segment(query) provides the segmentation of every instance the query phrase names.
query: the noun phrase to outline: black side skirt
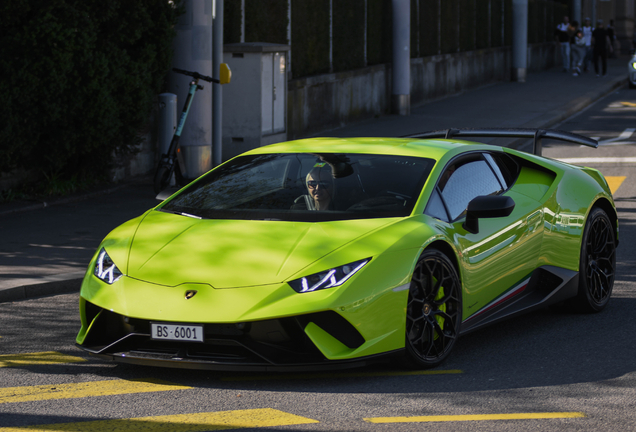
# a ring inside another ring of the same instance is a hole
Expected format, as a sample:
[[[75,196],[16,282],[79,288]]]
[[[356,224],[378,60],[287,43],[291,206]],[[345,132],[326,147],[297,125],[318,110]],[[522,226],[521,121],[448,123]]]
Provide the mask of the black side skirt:
[[[462,322],[460,334],[465,334],[514,316],[540,309],[576,296],[579,283],[579,276],[578,272],[552,266],[543,266],[533,272],[527,285],[518,295],[503,296],[501,301],[494,300],[495,305],[488,306],[483,310],[478,312]]]

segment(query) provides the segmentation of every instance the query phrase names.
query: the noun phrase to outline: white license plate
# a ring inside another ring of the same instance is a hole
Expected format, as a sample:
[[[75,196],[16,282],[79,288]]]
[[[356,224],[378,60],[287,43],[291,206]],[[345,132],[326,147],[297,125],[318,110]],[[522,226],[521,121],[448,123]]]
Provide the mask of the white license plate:
[[[151,339],[159,340],[182,341],[186,341],[203,342],[203,326],[201,325],[170,324],[164,323],[151,323]]]

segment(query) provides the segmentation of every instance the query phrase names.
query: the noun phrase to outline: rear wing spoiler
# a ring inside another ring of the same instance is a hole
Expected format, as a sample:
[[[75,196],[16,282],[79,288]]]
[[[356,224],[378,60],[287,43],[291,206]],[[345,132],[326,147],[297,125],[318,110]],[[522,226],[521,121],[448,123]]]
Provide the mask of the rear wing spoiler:
[[[407,136],[407,138],[421,138],[425,139],[434,138],[441,138],[450,139],[454,137],[484,137],[507,138],[524,138],[533,139],[533,154],[540,156],[542,151],[541,139],[544,138],[552,139],[574,143],[596,148],[598,147],[598,141],[578,134],[559,130],[545,129],[515,128],[464,129],[456,129],[450,128],[444,130],[430,131]]]

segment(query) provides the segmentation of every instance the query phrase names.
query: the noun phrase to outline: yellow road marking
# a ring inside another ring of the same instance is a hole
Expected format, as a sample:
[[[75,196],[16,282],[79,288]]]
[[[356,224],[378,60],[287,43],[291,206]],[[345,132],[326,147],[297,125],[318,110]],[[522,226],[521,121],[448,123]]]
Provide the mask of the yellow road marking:
[[[46,364],[69,363],[82,362],[87,361],[80,357],[72,356],[53,351],[48,352],[41,352],[22,354],[18,354],[0,355],[0,367],[11,367],[34,364]]]
[[[221,378],[222,381],[252,381],[275,380],[311,379],[344,378],[395,376],[433,375],[460,374],[464,372],[461,370],[427,370],[425,371],[411,371],[389,372],[372,372],[348,373],[322,374],[318,373],[312,374],[282,374],[258,375],[248,376],[226,377]]]
[[[579,412],[554,412],[552,413],[522,413],[500,414],[472,415],[458,415],[436,416],[423,416],[401,417],[385,417],[365,418],[364,420],[371,423],[400,423],[423,422],[445,422],[468,421],[508,420],[544,419],[567,418],[579,418],[586,417],[585,413]]]
[[[111,380],[65,384],[0,388],[0,403],[10,403],[45,400],[79,398],[88,397],[151,392],[191,389],[191,387],[182,386],[160,380],[152,379],[134,379],[132,380]]]
[[[612,193],[613,195],[621,185],[626,178],[625,176],[608,176],[606,177],[605,177],[608,184]]]
[[[623,101],[624,102],[620,102],[623,106],[634,107],[636,107],[636,103]]]
[[[0,432],[40,431],[73,432],[104,432],[109,431],[146,432],[191,432],[262,427],[271,427],[317,423],[319,421],[267,408],[265,409],[257,409],[172,415],[110,420],[105,420],[71,423],[39,425],[11,428],[0,428]]]

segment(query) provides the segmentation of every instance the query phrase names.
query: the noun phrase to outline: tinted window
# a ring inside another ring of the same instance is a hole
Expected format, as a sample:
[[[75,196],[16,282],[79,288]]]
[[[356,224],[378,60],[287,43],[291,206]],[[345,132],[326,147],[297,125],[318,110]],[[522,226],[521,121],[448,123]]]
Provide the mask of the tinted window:
[[[481,159],[467,162],[454,164],[448,167],[442,177],[445,182],[443,185],[441,180],[440,185],[443,198],[449,213],[450,219],[454,220],[463,214],[471,200],[478,196],[495,194],[502,191],[502,187],[490,166],[485,160]]]
[[[490,154],[487,154],[494,162],[500,173],[504,180],[506,189],[512,186],[516,180],[519,174],[520,167],[511,156],[503,153],[494,153]]]
[[[508,184],[500,168],[492,156],[491,154],[485,153],[484,156],[486,160],[487,160],[501,185],[504,190],[508,188]]]
[[[340,154],[274,154],[239,157],[214,170],[162,206],[160,210],[215,219],[273,219],[307,221],[409,216],[434,163],[432,159],[384,155]]]
[[[437,188],[435,188],[428,202],[425,212],[428,215],[447,222],[449,221],[447,213]]]

